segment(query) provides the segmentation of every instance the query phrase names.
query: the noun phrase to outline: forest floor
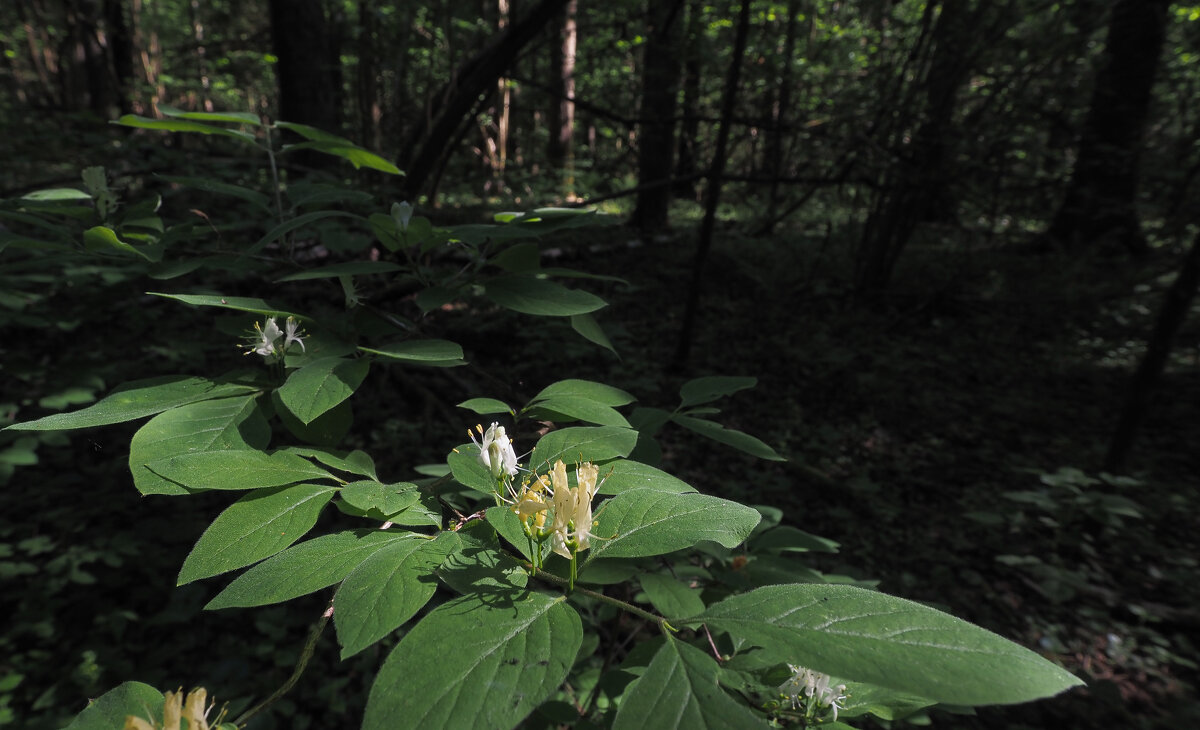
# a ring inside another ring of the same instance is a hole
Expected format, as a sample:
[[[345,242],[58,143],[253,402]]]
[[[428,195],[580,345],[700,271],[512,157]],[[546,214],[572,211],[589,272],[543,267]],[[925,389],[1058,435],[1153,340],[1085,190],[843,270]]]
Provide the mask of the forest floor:
[[[850,258],[797,231],[757,240],[722,231],[703,279],[700,324],[685,371],[668,371],[680,328],[694,242],[681,226],[677,234],[643,242],[625,228],[603,228],[546,242],[558,264],[626,280],[599,286],[611,307],[598,313],[621,358],[586,343],[566,327],[498,311],[481,318],[466,309],[432,323],[433,333],[463,343],[470,367],[378,379],[374,409],[357,412],[356,429],[384,472],[409,479],[411,466],[441,459],[473,416],[452,405],[473,396],[524,397],[565,376],[594,379],[629,390],[645,405],[672,407],[682,381],[709,374],[756,376],[759,385],[724,402],[720,422],[760,437],[789,459],[767,463],[681,432],[663,432],[663,467],[707,493],[782,508],[785,522],[841,543],[840,554],[813,559],[819,570],[877,581],[885,592],[932,603],[1033,648],[1087,679],[1090,688],[1030,706],[981,709],[977,718],[936,713],[935,726],[1005,728],[1180,727],[1200,725],[1196,647],[1200,644],[1200,510],[1200,324],[1193,316],[1133,454],[1131,480],[1101,476],[1097,469],[1174,259],[1165,253],[1137,269],[1117,260],[1089,261],[924,241],[907,252],[887,300],[876,308],[853,307],[843,286]],[[22,467],[0,498],[0,577],[20,581],[8,634],[0,643],[0,667],[27,673],[23,687],[0,690],[0,699],[50,727],[81,693],[133,677],[154,683],[205,678],[214,694],[270,673],[269,687],[286,674],[321,598],[280,608],[201,613],[212,586],[173,587],[175,571],[196,537],[224,502],[217,494],[185,501],[138,497],[130,485],[122,451],[129,433],[115,427],[72,437],[36,467]],[[119,363],[110,354],[125,346],[141,353],[163,320],[149,317],[120,331],[50,333],[38,347],[114,384],[128,378],[171,371],[165,362]],[[313,670],[277,712],[302,717],[317,705],[343,720],[363,698],[378,653],[339,663],[331,646],[320,647]],[[136,296],[140,284],[125,282],[93,296]],[[323,727],[311,714],[308,723],[268,719],[258,727]],[[163,360],[197,361],[201,354],[161,353]]]

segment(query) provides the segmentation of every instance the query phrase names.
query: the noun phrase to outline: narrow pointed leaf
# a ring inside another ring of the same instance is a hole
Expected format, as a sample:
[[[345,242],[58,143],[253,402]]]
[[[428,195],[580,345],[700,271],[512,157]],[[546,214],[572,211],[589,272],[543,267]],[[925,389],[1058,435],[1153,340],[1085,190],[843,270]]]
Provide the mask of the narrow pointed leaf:
[[[786,661],[849,680],[866,682],[950,704],[971,705],[1018,703],[1051,696],[1082,683],[1079,679],[1031,651],[975,625],[915,602],[849,586],[804,584],[767,586],[723,600],[689,620],[773,651]]]
[[[375,354],[391,360],[397,360],[422,365],[437,367],[452,367],[466,364],[463,360],[464,354],[459,344],[445,340],[410,340],[376,348],[360,347],[361,350]]]
[[[286,601],[330,586],[340,581],[364,560],[378,550],[398,540],[419,540],[414,534],[397,530],[355,530],[321,536],[293,546],[252,567],[233,581],[205,606],[205,610],[266,605]]]
[[[259,451],[200,452],[180,455],[147,463],[145,467],[163,478],[196,490],[241,490],[274,487],[314,479],[333,479],[331,474],[301,457],[284,451],[271,454]]]
[[[682,426],[713,440],[723,443],[744,452],[766,460],[787,461],[784,457],[780,456],[774,449],[757,438],[743,432],[727,428],[715,422],[684,415],[675,414],[671,416],[671,420]]]
[[[585,291],[569,289],[552,281],[522,274],[505,274],[489,280],[485,285],[485,296],[501,306],[525,314],[544,316],[569,316],[588,313],[606,306],[605,301]]]
[[[473,398],[455,405],[457,407],[467,409],[481,415],[487,415],[505,413],[511,413],[512,409],[505,403],[496,399],[488,398]]]
[[[299,319],[303,319],[300,315],[272,306],[260,298],[223,296],[219,295],[201,295],[171,294],[156,292],[147,292],[148,294],[176,300],[198,306],[210,306],[271,316],[293,316]]]
[[[385,661],[370,692],[363,724],[363,730],[460,730],[506,730],[513,727],[558,689],[575,659],[583,638],[581,620],[563,596],[551,597],[538,592],[496,591],[454,598],[428,614],[402,640]]]
[[[125,383],[97,403],[78,411],[47,416],[34,421],[12,425],[5,430],[62,430],[93,427],[129,421],[156,414],[187,403],[255,392],[254,387],[232,383],[218,383],[204,378],[185,376],[168,376]]]
[[[728,500],[696,493],[681,494],[647,489],[636,489],[623,492],[604,503],[597,512],[593,533],[601,538],[594,541],[586,559],[648,556],[664,554],[691,547],[704,540],[714,541],[728,548],[736,547],[748,537],[761,518],[756,510]]]
[[[690,380],[680,388],[681,407],[685,408],[691,406],[710,402],[744,389],[753,388],[757,383],[757,379],[752,377],[710,376]]]
[[[697,492],[695,488],[683,481],[654,467],[627,459],[620,459],[604,465],[600,472],[602,480],[597,493],[604,495],[613,495],[633,489],[649,489],[680,494],[692,492]]]
[[[434,540],[422,539],[408,540],[387,545],[363,560],[344,580],[334,599],[334,619],[339,643],[342,647],[341,658],[346,659],[378,641],[405,623],[423,607],[434,594],[438,582],[434,572],[449,554],[462,546],[456,533],[445,531]]]
[[[714,659],[697,648],[668,637],[642,675],[627,693],[614,719],[613,730],[639,730],[644,727],[659,730],[741,730],[745,728],[767,728],[769,724],[736,701],[719,686],[717,679],[719,667]]]
[[[182,566],[177,583],[181,585],[249,565],[276,554],[295,542],[313,527],[322,508],[335,494],[334,487],[320,485],[303,484],[259,491],[245,495],[219,515],[200,538]]]
[[[534,397],[533,401],[548,398],[562,396],[570,396],[588,399],[600,404],[615,407],[629,404],[636,400],[632,395],[620,389],[597,382],[577,379],[565,379],[554,383],[546,387]]]
[[[122,126],[174,132],[193,132],[208,135],[212,134],[230,137],[243,141],[252,143],[256,142],[254,135],[245,131],[216,127],[202,122],[180,119],[173,119],[157,120],[130,114],[121,117],[113,123]]]
[[[549,420],[557,422],[570,421],[581,421],[602,425],[629,428],[630,424],[620,413],[611,407],[583,397],[575,396],[554,396],[533,402],[524,411],[536,420]]]
[[[572,328],[583,337],[591,342],[608,350],[619,357],[610,339],[596,320],[590,313],[572,315],[570,319]]]

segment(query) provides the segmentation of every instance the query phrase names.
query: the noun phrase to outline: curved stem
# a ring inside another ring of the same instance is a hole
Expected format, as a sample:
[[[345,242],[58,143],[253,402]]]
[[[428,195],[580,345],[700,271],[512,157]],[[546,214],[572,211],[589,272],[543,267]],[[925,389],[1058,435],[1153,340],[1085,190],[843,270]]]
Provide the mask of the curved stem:
[[[291,675],[279,688],[266,699],[241,715],[233,723],[239,727],[244,727],[249,720],[284,696],[296,684],[312,657],[316,643],[332,614],[333,605],[331,600],[329,606],[323,613],[319,621],[314,625],[302,650],[296,666]]]
[[[652,613],[626,602],[586,588],[575,587],[574,591],[617,607],[657,625],[664,634],[669,635],[677,630],[668,623],[667,619]],[[529,561],[523,561],[524,565],[535,578],[562,586],[570,586],[569,580],[536,568]]]

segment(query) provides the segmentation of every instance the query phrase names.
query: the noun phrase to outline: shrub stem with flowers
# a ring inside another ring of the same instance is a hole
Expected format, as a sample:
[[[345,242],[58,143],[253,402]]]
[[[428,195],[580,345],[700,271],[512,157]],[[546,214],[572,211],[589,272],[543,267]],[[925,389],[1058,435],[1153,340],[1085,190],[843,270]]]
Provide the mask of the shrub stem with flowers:
[[[655,438],[671,427],[765,459],[783,459],[770,445],[712,419],[719,401],[756,384],[752,377],[713,375],[686,382],[676,404],[631,406],[637,397],[610,385],[572,378],[551,383],[523,404],[476,396],[459,405],[474,414],[537,424],[541,434],[522,468],[505,426],[478,427],[438,465],[423,465],[408,478],[381,473],[370,453],[347,446],[358,389],[377,369],[464,365],[461,346],[426,334],[447,302],[498,307],[564,323],[601,349],[614,347],[591,314],[606,305],[598,296],[554,279],[588,280],[589,272],[541,268],[536,240],[548,233],[600,223],[594,212],[552,209],[500,214],[489,224],[438,228],[407,202],[358,213],[331,192],[332,208],[314,210],[276,186],[276,209],[258,240],[235,243],[205,238],[188,224],[157,218],[158,204],[107,202],[88,216],[45,202],[108,194],[107,190],[48,191],[0,204],[41,225],[3,253],[44,272],[95,259],[166,284],[155,301],[239,314],[254,331],[244,348],[262,357],[262,370],[170,375],[126,383],[86,408],[12,424],[19,431],[71,430],[141,420],[128,449],[131,481],[148,506],[209,491],[237,495],[198,538],[177,575],[178,585],[234,575],[208,602],[207,610],[273,605],[321,591],[332,597],[317,626],[332,620],[343,659],[380,644],[386,653],[362,712],[364,729],[512,728],[532,717],[541,725],[628,728],[758,727],[844,723],[874,712],[890,719],[927,715],[941,702],[958,707],[1022,702],[1052,696],[1081,682],[1030,650],[945,613],[812,568],[803,558],[808,551],[835,552],[837,544],[781,522],[780,510],[709,496],[657,467]],[[165,120],[125,116],[118,123],[135,129],[207,134],[260,152],[274,170],[278,129],[288,129],[306,140],[293,148],[324,152],[385,173],[400,172],[367,150],[314,128],[242,114],[165,111]],[[181,696],[127,681],[83,709],[71,728],[100,728],[123,716],[135,727],[173,727]],[[297,256],[298,230],[334,224],[363,233],[335,264]],[[240,726],[290,688],[311,657],[316,630],[290,679],[231,725]],[[328,284],[326,303],[306,312],[297,282]],[[372,304],[375,292],[400,284],[414,292],[394,309]],[[271,281],[273,300],[212,293],[228,285],[263,288]],[[372,241],[388,260],[365,260]],[[331,503],[338,511],[311,534]],[[210,189],[250,194],[225,183]],[[63,237],[39,247],[39,234]],[[327,305],[342,294],[341,310]]]

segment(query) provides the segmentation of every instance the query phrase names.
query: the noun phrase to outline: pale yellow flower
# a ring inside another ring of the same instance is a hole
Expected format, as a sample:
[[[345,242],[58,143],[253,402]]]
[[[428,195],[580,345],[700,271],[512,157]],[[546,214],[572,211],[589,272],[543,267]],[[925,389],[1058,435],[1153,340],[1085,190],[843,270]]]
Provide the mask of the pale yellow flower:
[[[186,730],[211,730],[206,718],[207,691],[203,688],[196,688],[186,695],[186,703],[181,689],[175,692],[165,692],[162,724],[156,724],[135,716],[126,716],[124,730],[183,730],[182,720],[187,719]]]

